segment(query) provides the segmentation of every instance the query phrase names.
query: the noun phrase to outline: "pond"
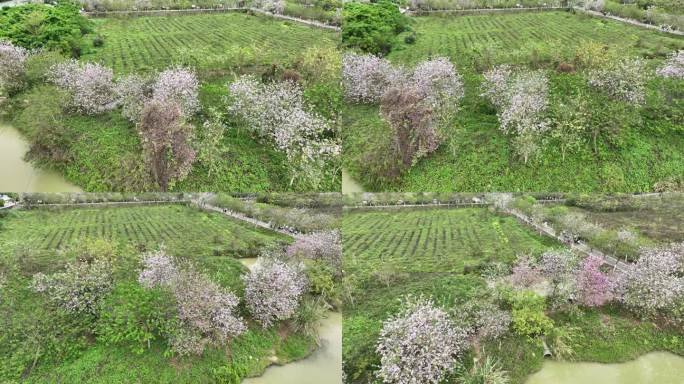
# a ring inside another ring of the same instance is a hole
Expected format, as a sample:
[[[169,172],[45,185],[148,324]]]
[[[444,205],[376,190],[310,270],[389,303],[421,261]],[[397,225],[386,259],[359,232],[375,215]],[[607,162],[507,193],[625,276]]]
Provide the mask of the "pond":
[[[326,318],[321,321],[318,328],[321,344],[319,348],[306,358],[281,366],[270,366],[262,376],[243,380],[243,384],[323,384],[342,384],[342,317],[340,312],[328,312]],[[241,263],[251,269],[257,262],[258,258],[240,258]]]
[[[566,362],[548,361],[544,363],[542,370],[530,376],[524,384],[575,384],[590,383],[613,384],[684,384],[684,357],[665,352],[654,352],[642,356],[634,360],[623,363],[613,364],[608,364],[581,362]]]
[[[358,192],[364,192],[363,187],[355,180],[351,176],[344,168],[342,171],[342,194],[346,194]]]
[[[28,144],[17,130],[8,125],[0,124],[0,191],[7,192],[77,192],[82,191],[78,187],[66,181],[62,176],[55,172],[37,168],[23,160],[24,155],[28,150]]]

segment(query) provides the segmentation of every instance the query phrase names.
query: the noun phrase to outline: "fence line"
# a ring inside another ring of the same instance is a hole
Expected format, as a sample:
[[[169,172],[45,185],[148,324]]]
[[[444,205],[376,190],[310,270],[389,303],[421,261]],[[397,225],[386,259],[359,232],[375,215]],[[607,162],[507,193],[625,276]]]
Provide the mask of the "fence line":
[[[439,9],[429,10],[407,11],[406,14],[413,16],[430,15],[428,14],[441,13],[463,14],[478,13],[498,13],[515,12],[538,11],[568,10],[572,7],[526,7],[520,8],[512,7],[510,8],[486,8],[464,9]]]
[[[665,33],[676,34],[674,35],[684,36],[684,31],[680,31],[660,28],[662,27],[656,25],[643,23],[633,19],[625,18],[613,15],[609,15],[599,12],[578,7],[574,7],[575,10],[594,16],[610,19],[621,22],[645,28],[653,29]]]
[[[273,227],[271,223],[268,223],[229,209],[219,207],[206,203],[206,201],[197,200],[192,202],[195,205],[200,209],[217,212],[233,218],[268,230],[277,232],[284,235],[296,238],[300,237],[300,234],[296,232],[281,228]]]
[[[122,16],[143,16],[147,15],[158,16],[174,14],[189,14],[233,12],[251,12],[264,15],[271,17],[300,23],[320,28],[333,30],[338,32],[342,29],[336,26],[324,23],[314,20],[305,19],[287,15],[273,13],[258,8],[248,7],[230,7],[228,8],[205,8],[185,9],[153,10],[136,10],[114,11],[83,11],[82,13],[87,16],[97,17]]]
[[[190,200],[151,200],[149,201],[128,201],[96,202],[67,203],[35,203],[37,204],[29,203],[21,203],[14,205],[24,207],[28,209],[46,207],[83,207],[103,205],[111,206],[122,205],[122,206],[129,205],[138,205],[171,204],[187,204],[191,202]]]

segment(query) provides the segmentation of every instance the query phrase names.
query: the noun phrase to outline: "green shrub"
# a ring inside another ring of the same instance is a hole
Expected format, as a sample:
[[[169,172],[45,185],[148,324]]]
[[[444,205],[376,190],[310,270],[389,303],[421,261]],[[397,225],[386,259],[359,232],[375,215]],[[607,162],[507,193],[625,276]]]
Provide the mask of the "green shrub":
[[[32,160],[48,161],[58,164],[67,163],[71,158],[70,146],[77,139],[71,135],[66,123],[64,112],[65,102],[67,95],[57,87],[44,85],[32,89],[28,94],[24,95],[24,109],[20,112],[15,120],[16,125],[28,139],[30,147],[27,157]]]
[[[512,322],[513,330],[519,335],[532,338],[533,337],[544,335],[553,329],[553,322],[544,312],[545,306],[545,302],[544,298],[530,291],[516,292],[512,298]]]
[[[176,324],[175,303],[170,293],[157,289],[146,289],[135,283],[119,283],[101,305],[100,316],[97,326],[98,340],[104,343],[126,345],[136,354],[140,354],[150,347],[152,341],[159,339],[170,333]]]
[[[0,39],[6,38],[16,45],[29,49],[43,48],[50,50],[59,50],[64,54],[76,57],[80,56],[81,37],[92,30],[92,22],[80,14],[80,7],[75,3],[69,0],[59,0],[56,6],[40,4],[30,4],[14,7],[0,9]]]
[[[387,0],[381,0],[376,3],[345,2],[343,9],[342,40],[345,45],[358,48],[366,52],[377,54],[387,54],[391,49],[395,35],[407,29],[408,19],[401,14],[397,5]]]

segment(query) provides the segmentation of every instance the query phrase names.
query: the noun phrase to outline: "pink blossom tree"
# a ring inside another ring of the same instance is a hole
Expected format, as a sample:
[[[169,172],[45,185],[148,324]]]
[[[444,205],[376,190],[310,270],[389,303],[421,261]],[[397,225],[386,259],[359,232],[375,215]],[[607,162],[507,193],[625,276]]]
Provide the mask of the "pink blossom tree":
[[[164,70],[159,74],[153,90],[152,99],[160,101],[173,101],[179,104],[185,117],[189,117],[196,113],[200,108],[199,98],[198,97],[199,81],[194,71],[187,68],[179,67]]]
[[[425,383],[434,384],[440,383],[455,368],[457,360],[467,347],[468,343],[468,331],[455,325],[446,312],[435,306],[433,302],[425,299],[413,300],[409,299],[401,311],[384,322],[377,344],[376,350],[380,357],[381,366],[377,376],[386,383],[403,384]]]
[[[90,115],[100,114],[112,110],[117,107],[117,101],[115,97],[113,75],[113,70],[96,63],[80,63],[76,60],[72,60],[54,65],[50,70],[49,77],[53,83],[70,93],[72,99],[70,104],[76,111]]]
[[[29,51],[21,47],[16,46],[9,42],[0,41],[0,68],[3,68],[0,72],[0,91],[12,92],[21,88],[23,84],[23,80],[22,79],[26,69],[26,61],[29,56]]]
[[[306,278],[299,268],[276,259],[262,259],[250,272],[242,277],[245,284],[245,299],[247,307],[256,320],[260,322],[264,328],[270,327],[274,322],[291,318],[297,309],[301,298],[305,292],[307,285]]]
[[[360,55],[349,53],[343,56],[342,61],[342,78],[345,95],[348,100],[361,103],[375,103],[379,102],[382,96],[390,87],[398,85],[406,81],[406,75],[402,68],[393,66],[388,60],[380,58],[371,54]]]
[[[611,277],[600,270],[603,261],[600,257],[592,255],[586,258],[581,262],[579,270],[577,272],[576,278],[580,302],[585,305],[591,307],[602,306],[613,299],[613,291],[615,288],[615,283]]]
[[[169,342],[175,352],[181,355],[201,354],[207,345],[216,345],[225,344],[231,339],[243,333],[247,330],[246,324],[236,313],[239,300],[232,292],[220,286],[198,271],[191,265],[178,266],[166,253],[163,248],[155,252],[148,253],[143,256],[143,269],[140,273],[138,279],[141,284],[148,288],[158,287],[170,290],[176,299],[180,326],[169,336]]]
[[[332,266],[340,275],[342,264],[342,244],[339,230],[326,231],[316,232],[298,237],[296,241],[287,248],[286,253],[290,258],[297,257],[314,260],[320,260]]]

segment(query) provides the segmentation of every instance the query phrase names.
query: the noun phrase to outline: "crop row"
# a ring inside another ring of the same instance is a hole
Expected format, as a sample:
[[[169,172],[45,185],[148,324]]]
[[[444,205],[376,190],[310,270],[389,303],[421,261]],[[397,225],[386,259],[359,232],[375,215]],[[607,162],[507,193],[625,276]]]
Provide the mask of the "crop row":
[[[518,253],[533,252],[542,249],[544,241],[509,217],[502,217],[489,213],[486,209],[441,209],[383,212],[358,212],[346,214],[343,220],[343,243],[346,265],[351,270],[368,267],[372,269],[381,264],[389,264],[400,270],[418,272],[435,272],[460,271],[464,265],[474,264],[484,261],[512,261]]]
[[[167,17],[145,17],[126,19],[104,19],[96,32],[105,37],[105,45],[85,57],[100,61],[120,72],[128,72],[147,67],[162,68],[187,59],[187,55],[194,52],[203,59],[228,55],[232,52],[244,50],[247,54],[258,58],[264,64],[285,60],[296,56],[301,53],[303,47],[324,46],[335,46],[335,36],[331,32],[258,16],[234,13],[205,15],[183,15]]]
[[[414,29],[418,35],[415,45],[407,49],[397,51],[394,56],[405,62],[416,62],[432,55],[445,55],[464,64],[468,64],[467,59],[477,58],[488,54],[515,55],[517,51],[574,49],[580,42],[590,40],[631,49],[637,39],[648,39],[659,45],[682,46],[681,41],[627,25],[564,12],[545,12],[492,15],[481,15],[450,17],[417,17]]]
[[[9,243],[20,230],[24,245],[33,249],[51,251],[64,248],[83,238],[108,238],[122,241],[132,244],[156,245],[162,243],[175,245],[177,249],[189,251],[198,251],[212,246],[221,247],[227,246],[235,250],[257,247],[275,238],[221,215],[204,213],[189,207],[175,206],[158,206],[156,207],[138,207],[75,209],[60,211],[48,211],[38,210],[23,212],[16,218],[8,220],[0,237],[0,244]]]

